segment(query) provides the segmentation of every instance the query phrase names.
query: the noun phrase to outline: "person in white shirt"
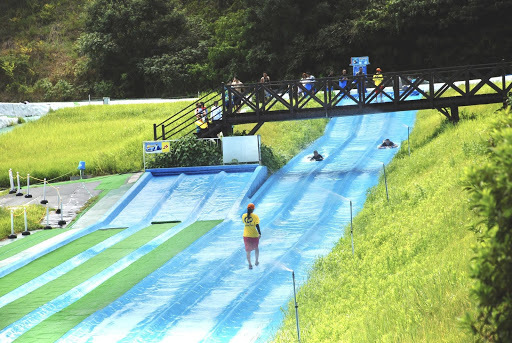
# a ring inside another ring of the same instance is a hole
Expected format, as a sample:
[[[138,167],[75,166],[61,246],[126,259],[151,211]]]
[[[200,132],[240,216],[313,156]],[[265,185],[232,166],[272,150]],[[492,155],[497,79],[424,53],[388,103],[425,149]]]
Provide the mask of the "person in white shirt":
[[[212,108],[211,106],[210,115],[210,121],[214,122],[212,121],[222,120],[222,106],[221,108],[218,104],[218,101],[214,101]]]

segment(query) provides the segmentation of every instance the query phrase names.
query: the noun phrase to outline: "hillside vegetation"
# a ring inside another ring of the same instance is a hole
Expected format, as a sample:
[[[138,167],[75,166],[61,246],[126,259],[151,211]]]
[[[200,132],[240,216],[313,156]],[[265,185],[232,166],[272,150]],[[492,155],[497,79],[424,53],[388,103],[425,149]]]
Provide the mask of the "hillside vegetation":
[[[143,170],[142,141],[153,139],[152,124],[160,121],[167,117],[169,112],[180,110],[189,103],[177,102],[176,103],[104,106],[87,106],[62,109],[51,113],[36,121],[27,122],[0,136],[0,151],[9,151],[9,154],[0,154],[0,191],[9,188],[8,170],[12,169],[15,176],[18,171],[22,177],[29,173],[33,179],[56,179],[51,182],[69,180],[70,175],[79,175],[77,168],[79,161],[86,161],[86,174],[95,176],[138,171]],[[267,123],[257,132],[262,136],[262,161],[272,171],[279,169],[301,150],[323,134],[327,119],[301,120],[299,125],[295,122]],[[214,163],[215,159],[205,156],[191,156],[191,150],[180,160],[185,166]],[[0,208],[0,238],[10,235],[10,212]],[[44,208],[37,206],[29,212],[29,230],[40,228],[39,222],[44,214]],[[19,232],[23,227],[22,210],[15,213],[15,226]],[[242,131],[246,126],[235,126],[235,131]],[[22,178],[20,186],[25,187],[26,181]],[[31,186],[39,181],[32,179]],[[188,144],[185,149],[192,147]],[[196,144],[195,148],[202,148]],[[202,149],[201,155],[206,151]]]
[[[165,97],[195,94],[200,90],[212,89],[236,75],[245,83],[257,81],[265,70],[273,80],[298,78],[302,72],[309,71],[317,76],[325,76],[331,71],[338,74],[348,66],[351,56],[369,56],[372,68],[379,66],[386,71],[494,62],[509,58],[512,48],[507,21],[512,5],[508,0],[487,1],[483,0],[387,0],[383,1],[361,0],[352,1],[258,0],[215,0],[195,1],[173,0],[2,0],[0,7],[0,101],[37,101],[86,99],[90,93],[94,97]]]
[[[483,207],[483,201],[476,196],[473,202],[465,187],[468,182],[467,171],[472,170],[474,184],[485,189],[477,193],[485,197],[488,181],[482,184],[476,181],[482,173],[478,169],[493,159],[490,145],[510,152],[510,141],[496,138],[495,127],[510,127],[510,114],[496,105],[467,107],[463,109],[461,123],[451,124],[436,111],[420,111],[411,137],[412,153],[409,158],[406,148],[402,149],[387,169],[387,180],[390,194],[388,203],[383,180],[370,191],[364,207],[354,220],[355,256],[351,254],[350,228],[329,255],[318,260],[311,271],[307,281],[298,293],[301,335],[304,342],[470,342],[477,341],[470,328],[470,318],[476,318],[478,309],[483,308],[474,328],[481,329],[483,340],[507,342],[510,332],[509,324],[510,292],[505,289],[510,262],[510,243],[506,249],[503,241],[510,238],[510,225],[499,226],[503,230],[497,246],[500,250],[484,254],[495,238],[495,234],[485,234],[481,224],[493,219],[472,209]],[[502,211],[511,211],[509,197],[499,200],[511,178],[510,170],[495,168],[496,190],[495,204],[502,204]],[[290,342],[297,338],[294,305],[290,303],[284,325],[275,338],[275,342]],[[477,251],[484,263],[481,268],[471,268],[477,242],[482,242]],[[472,277],[485,277],[476,298],[470,290],[479,284]],[[500,279],[500,283],[495,286],[491,280]],[[498,118],[507,118],[495,124]],[[478,299],[483,297],[481,308]]]

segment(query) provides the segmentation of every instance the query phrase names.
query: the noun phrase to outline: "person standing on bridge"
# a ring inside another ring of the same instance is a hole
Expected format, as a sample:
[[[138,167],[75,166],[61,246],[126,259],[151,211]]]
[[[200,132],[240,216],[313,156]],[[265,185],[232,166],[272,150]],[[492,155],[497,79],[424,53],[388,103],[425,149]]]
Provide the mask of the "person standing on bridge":
[[[259,217],[253,213],[255,206],[252,202],[247,207],[247,213],[242,215],[242,220],[244,224],[244,229],[243,236],[246,254],[247,260],[249,265],[249,269],[253,268],[251,261],[251,251],[255,250],[255,265],[258,266],[259,264],[259,241],[261,234],[259,223]]]
[[[261,77],[259,82],[264,84],[269,83],[270,83],[270,78],[266,72],[263,72],[262,77]],[[264,98],[265,102],[267,102],[270,97],[270,95],[269,91],[265,89],[262,95]],[[269,85],[265,85],[265,87],[269,87]]]
[[[240,113],[242,105],[242,103],[241,105],[243,94],[242,96],[243,90],[243,83],[235,76],[232,81],[231,84],[232,87],[235,92],[233,94],[233,100],[234,106],[236,113]]]
[[[376,68],[376,71],[374,76],[373,77],[373,81],[375,85],[375,89],[376,97],[377,102],[383,102],[383,96],[382,94],[383,90],[383,86],[382,84],[383,80],[383,76],[381,72],[381,68]],[[379,97],[380,97],[380,101],[379,101]]]
[[[342,73],[339,79],[339,86],[340,90],[345,90],[347,86],[348,80],[347,70],[343,68]]]
[[[364,102],[364,97],[366,90],[366,77],[362,67],[359,67],[359,71],[356,73],[354,82],[358,83],[357,84],[358,94],[359,96],[359,100],[361,103]]]

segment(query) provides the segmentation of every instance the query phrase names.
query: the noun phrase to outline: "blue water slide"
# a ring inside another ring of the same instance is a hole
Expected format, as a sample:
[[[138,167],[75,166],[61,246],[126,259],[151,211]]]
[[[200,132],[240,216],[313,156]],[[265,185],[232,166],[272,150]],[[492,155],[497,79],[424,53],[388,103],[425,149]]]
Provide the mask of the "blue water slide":
[[[234,167],[229,166],[196,168],[192,171],[185,168],[178,168],[166,171],[165,176],[159,176],[163,171],[151,173],[139,181],[144,187],[133,186],[138,190],[129,196],[130,201],[120,201],[115,212],[120,214],[110,221],[112,225],[130,225],[128,228],[56,267],[37,278],[0,298],[0,307],[18,298],[58,277],[109,247],[147,226],[156,219],[164,221],[182,220],[183,222],[172,229],[162,234],[98,274],[43,306],[35,310],[20,320],[5,328],[0,333],[0,339],[8,341],[13,340],[54,313],[66,307],[97,286],[161,244],[190,224],[198,219],[198,215],[203,208],[208,205],[215,196],[222,193],[232,200],[228,204],[216,201],[218,213],[226,213],[236,200],[241,201],[240,194],[252,194],[254,188],[261,184],[266,176],[266,168],[253,165]],[[169,213],[169,207],[177,210]],[[227,194],[228,189],[233,194]],[[200,168],[202,173],[197,172]]]
[[[274,334],[282,319],[282,311],[293,294],[290,271],[294,270],[300,285],[317,257],[327,254],[344,233],[345,227],[351,222],[350,201],[353,205],[354,215],[362,208],[369,188],[375,185],[382,174],[382,167],[390,161],[398,149],[377,149],[377,145],[387,137],[398,143],[407,139],[408,128],[414,125],[415,112],[398,112],[360,116],[344,117],[331,120],[324,135],[275,174],[251,197],[239,197],[238,205],[234,206],[224,221],[107,307],[93,314],[64,336],[59,342],[93,342],[95,337],[105,337],[118,342],[142,341],[147,342],[177,341],[196,342],[265,342]],[[248,202],[254,202],[261,221],[262,233],[260,244],[260,265],[249,271],[243,247],[241,216]],[[217,188],[198,212],[197,219],[212,219],[218,214],[211,214],[224,201],[229,204],[230,199],[222,199],[226,191]],[[324,156],[324,161],[318,162],[308,159],[314,149]]]

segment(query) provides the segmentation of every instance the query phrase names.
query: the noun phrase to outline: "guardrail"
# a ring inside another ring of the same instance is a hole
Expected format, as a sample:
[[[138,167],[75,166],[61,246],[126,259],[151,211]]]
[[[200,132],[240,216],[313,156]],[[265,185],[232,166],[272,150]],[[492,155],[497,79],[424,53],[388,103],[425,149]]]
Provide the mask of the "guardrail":
[[[222,84],[222,92],[211,92],[197,101],[206,103],[217,99],[222,106],[222,124],[214,126],[203,132],[197,131],[198,137],[213,136],[219,132],[231,130],[232,125],[252,123],[257,124],[250,134],[254,134],[264,122],[294,120],[412,110],[429,109],[437,109],[450,120],[455,121],[459,119],[458,106],[506,102],[508,96],[512,88],[510,77],[512,73],[512,62],[502,62],[497,63],[383,73],[379,87],[374,83],[374,75],[350,75],[338,77],[298,80],[288,80],[264,83],[253,83],[240,85]],[[195,104],[191,104],[180,112],[153,127],[155,140],[192,134],[196,128]]]

